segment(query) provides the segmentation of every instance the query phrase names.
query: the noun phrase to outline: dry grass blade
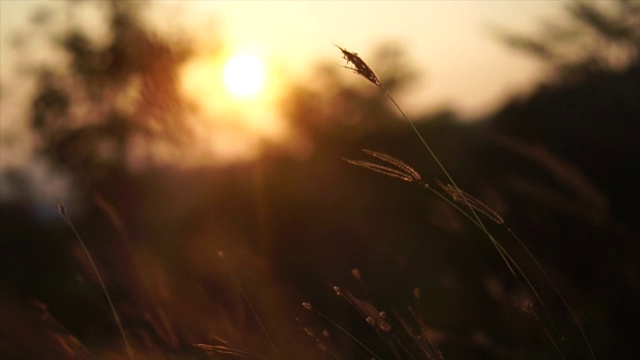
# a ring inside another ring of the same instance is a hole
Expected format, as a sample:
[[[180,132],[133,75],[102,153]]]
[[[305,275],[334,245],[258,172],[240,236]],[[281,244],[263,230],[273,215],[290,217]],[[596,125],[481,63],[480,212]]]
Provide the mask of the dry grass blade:
[[[366,149],[361,150],[370,155],[390,164],[393,165],[411,175],[415,180],[421,181],[422,179],[420,174],[413,168],[397,158],[390,155],[375,151]]]
[[[417,344],[429,360],[444,360],[444,357],[439,347],[431,338],[431,331],[420,317],[410,308],[413,319],[418,326],[417,330],[405,319],[397,314],[395,315],[406,332]]]
[[[263,360],[268,358],[259,355],[249,350],[230,344],[226,341],[217,337],[213,337],[213,340],[218,342],[220,345],[196,344],[192,345],[203,350],[210,353],[222,354],[223,355],[228,355],[240,358],[253,359],[259,359]]]
[[[483,202],[462,190],[457,188],[450,184],[446,184],[446,185],[439,181],[437,181],[438,186],[439,186],[455,201],[462,204],[467,205],[471,207],[480,213],[484,214],[488,218],[496,223],[500,225],[505,225],[504,219],[494,210]]]
[[[339,324],[319,311],[314,308],[309,302],[303,302],[302,306],[309,311],[313,312],[334,326],[344,334],[346,335],[370,354],[373,358],[379,360],[383,359],[380,357],[352,334],[347,330]]]
[[[362,76],[372,83],[378,87],[382,87],[381,83],[378,78],[368,65],[359,57],[357,53],[348,51],[340,46],[333,44],[341,50],[343,57],[347,62],[347,64],[352,63],[353,67],[347,65],[345,67],[354,71],[358,74]]]
[[[382,165],[364,161],[346,160],[355,165],[361,166],[388,176],[399,178],[406,181],[420,184],[451,205],[478,227],[487,236],[502,258],[511,273],[517,278],[521,276],[544,309],[551,324],[555,324],[550,314],[547,310],[538,291],[529,278],[511,256],[489,231],[478,213],[481,213],[507,230],[535,263],[537,268],[543,273],[549,284],[560,298],[570,313],[585,342],[592,359],[596,359],[590,342],[573,311],[539,262],[524,243],[505,223],[502,217],[485,204],[461,190],[433,150],[417,128],[390,94],[384,87],[370,68],[357,54],[336,45],[341,51],[348,63],[352,63],[354,67],[345,66],[370,81],[383,92],[403,116],[435,162],[446,177],[450,185],[441,185],[442,189],[449,195],[451,199],[423,182],[419,176],[416,177],[413,169],[399,160],[384,154],[377,156],[371,153],[369,154],[388,164]],[[551,342],[557,350],[560,356],[565,359],[555,339],[550,338]],[[455,203],[457,202],[463,204],[469,209],[469,214]]]
[[[114,320],[119,330],[122,337],[127,354],[129,359],[134,359],[133,351],[130,345],[120,318],[118,311],[117,311],[100,273],[92,255],[76,229],[63,204],[59,201],[58,206],[59,212],[64,219],[67,225],[72,231],[82,248],[93,270],[105,296],[107,300],[114,318]]]
[[[388,176],[400,179],[404,181],[420,184],[426,187],[428,185],[423,182],[420,174],[413,168],[402,161],[390,155],[376,151],[365,149],[362,151],[387,164],[380,164],[362,160],[343,159],[351,164],[365,168],[382,174]]]
[[[303,329],[306,335],[310,337],[314,342],[317,347],[323,352],[338,360],[341,358],[334,348],[331,343],[330,336],[328,330],[323,330],[322,334],[325,339],[328,339],[328,341],[325,341],[321,338],[316,333],[312,328],[304,327]]]
[[[218,257],[222,260],[238,290],[246,303],[264,334],[271,347],[276,358],[280,358],[279,353],[276,347],[260,317],[250,301],[238,279],[235,274],[231,265],[227,262],[226,255],[223,251],[218,251]]]
[[[382,174],[388,176],[398,178],[404,181],[411,182],[415,180],[404,173],[402,173],[394,169],[381,165],[373,163],[366,161],[359,161],[347,159],[343,159],[346,161],[354,165],[362,167]]]
[[[347,290],[343,291],[336,287],[334,287],[334,291],[348,301],[365,319],[370,325],[384,332],[391,332],[391,326],[385,317],[383,312],[379,310],[372,304],[364,300],[358,298],[352,294]]]

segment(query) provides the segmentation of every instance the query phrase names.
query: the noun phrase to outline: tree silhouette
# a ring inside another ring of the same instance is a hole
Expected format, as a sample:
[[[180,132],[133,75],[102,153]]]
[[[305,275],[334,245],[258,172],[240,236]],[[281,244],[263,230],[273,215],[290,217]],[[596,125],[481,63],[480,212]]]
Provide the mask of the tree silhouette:
[[[31,126],[38,138],[38,150],[55,164],[90,182],[105,178],[112,170],[126,170],[131,164],[131,151],[160,142],[175,143],[188,137],[188,127],[182,120],[183,108],[176,84],[176,70],[189,53],[187,46],[178,47],[156,36],[143,26],[139,19],[136,5],[129,2],[111,1],[104,15],[110,23],[108,41],[103,45],[97,44],[74,24],[57,44],[70,60],[66,69],[43,69],[38,71],[39,85],[32,104]],[[70,12],[75,3],[67,3]]]
[[[605,2],[585,1],[577,0],[569,3],[566,8],[568,19],[564,22],[545,21],[541,25],[542,30],[536,35],[521,35],[508,31],[499,31],[499,35],[507,45],[539,58],[547,64],[551,73],[561,81],[572,81],[582,79],[591,74],[603,71],[623,71],[638,62],[640,54],[640,2],[629,0],[617,0]]]
[[[532,93],[512,101],[491,117],[489,124],[492,132],[509,136],[538,148],[537,152],[547,151],[581,172],[599,193],[585,192],[585,209],[596,210],[598,200],[605,216],[585,227],[586,213],[574,217],[583,224],[572,228],[565,223],[553,226],[551,218],[543,228],[563,241],[552,242],[542,237],[540,243],[560,254],[555,261],[564,268],[563,273],[583,287],[584,298],[601,308],[603,323],[597,330],[610,337],[600,351],[612,358],[623,358],[632,353],[633,339],[626,335],[638,320],[639,288],[636,280],[640,271],[635,260],[640,255],[636,184],[640,181],[634,167],[640,160],[640,148],[635,137],[640,111],[638,100],[640,93],[640,2],[617,0],[605,2],[573,1],[567,7],[570,21],[561,25],[557,23],[544,23],[544,30],[536,36],[504,35],[507,43],[541,59],[550,71],[550,81],[541,85]],[[518,189],[536,202],[542,203],[542,189],[511,181],[505,188]],[[521,160],[497,171],[497,178],[508,179],[525,162]],[[529,217],[541,210],[517,206],[521,213]],[[552,158],[539,163],[545,167],[555,166]],[[611,286],[611,279],[622,279],[614,290]],[[591,233],[581,237],[578,232],[589,228]],[[574,183],[568,188],[573,192],[581,188]],[[548,215],[553,208],[547,207],[542,211]],[[583,266],[584,259],[589,259],[588,268]],[[573,257],[578,248],[582,257]],[[536,177],[528,175],[525,182]],[[602,256],[605,252],[616,255]],[[498,153],[505,153],[503,146]]]

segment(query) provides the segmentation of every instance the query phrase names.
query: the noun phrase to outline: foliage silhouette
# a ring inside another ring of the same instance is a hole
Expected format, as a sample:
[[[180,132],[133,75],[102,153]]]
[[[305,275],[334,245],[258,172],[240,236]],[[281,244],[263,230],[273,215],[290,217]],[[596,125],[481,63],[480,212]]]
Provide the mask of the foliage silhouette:
[[[538,35],[519,35],[509,31],[499,30],[497,35],[508,45],[538,58],[548,66],[553,78],[560,81],[574,81],[586,78],[597,72],[623,71],[639,61],[640,49],[640,2],[629,0],[616,0],[608,2],[573,0],[566,5],[568,19],[561,22],[545,21]]]
[[[55,163],[81,178],[78,185],[105,180],[112,171],[125,171],[130,167],[132,150],[162,141],[173,143],[186,140],[188,136],[188,127],[181,117],[184,113],[176,82],[177,67],[188,57],[189,49],[181,45],[170,44],[144,29],[137,17],[137,5],[128,2],[110,1],[103,16],[110,25],[108,40],[105,44],[97,44],[85,33],[71,24],[71,29],[58,42],[60,49],[71,59],[67,69],[44,69],[39,71],[39,88],[33,101],[31,126],[38,136],[39,151]],[[73,11],[74,3],[68,3],[69,12]]]

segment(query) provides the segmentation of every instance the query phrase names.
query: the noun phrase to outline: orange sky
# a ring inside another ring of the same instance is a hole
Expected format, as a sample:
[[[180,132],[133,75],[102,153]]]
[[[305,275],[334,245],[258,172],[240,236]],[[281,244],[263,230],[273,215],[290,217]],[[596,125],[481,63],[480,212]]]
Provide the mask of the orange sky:
[[[558,18],[566,1],[448,1],[341,1],[279,2],[159,1],[154,16],[170,22],[177,14],[191,26],[207,29],[218,29],[225,39],[243,46],[255,47],[285,62],[293,74],[302,74],[311,62],[322,60],[340,62],[340,55],[332,43],[339,44],[366,57],[381,41],[395,41],[407,50],[410,59],[422,74],[422,80],[402,101],[410,111],[422,111],[449,104],[468,117],[487,112],[499,105],[504,96],[514,90],[523,89],[539,78],[540,68],[535,61],[508,49],[491,36],[491,27],[496,26],[527,33],[535,32],[541,20]]]
[[[534,61],[507,49],[490,36],[490,26],[498,26],[526,32],[535,30],[540,20],[558,17],[564,1],[483,1],[479,0],[463,1],[279,1],[172,1],[156,1],[146,12],[169,32],[185,29],[203,34],[213,31],[223,35],[224,40],[240,46],[257,48],[284,62],[295,77],[303,73],[310,63],[322,60],[339,62],[340,56],[332,44],[339,44],[365,57],[380,41],[395,41],[407,49],[410,58],[424,76],[408,97],[402,99],[410,110],[426,110],[448,103],[453,105],[465,115],[472,116],[479,112],[486,112],[498,104],[504,94],[526,86],[539,76],[539,69]],[[36,6],[47,1],[8,1],[2,0],[2,38],[26,20]],[[10,62],[3,45],[3,62]],[[2,76],[7,77],[8,69],[2,69]]]
[[[279,83],[273,84],[274,78],[266,85],[276,89],[289,79],[302,79],[312,64],[323,61],[342,64],[341,55],[334,43],[358,53],[366,60],[377,44],[391,40],[406,49],[408,58],[422,75],[416,86],[403,95],[395,94],[401,105],[410,113],[433,111],[445,106],[452,106],[460,115],[472,118],[488,113],[499,106],[505,95],[528,88],[540,77],[541,69],[535,61],[510,50],[491,37],[491,25],[527,33],[534,32],[541,20],[558,18],[562,12],[562,1],[382,1],[280,1],[233,2],[213,1],[173,1],[163,0],[145,4],[143,15],[161,31],[172,36],[183,33],[198,35],[203,45],[219,36],[230,48],[260,54],[270,61],[266,66],[279,68]],[[19,29],[25,29],[37,8],[44,5],[54,10],[53,24],[63,29],[66,25],[62,2],[1,0],[0,5],[0,78],[2,86],[2,100],[0,104],[0,130],[9,128],[16,134],[27,130],[24,101],[28,99],[29,83],[25,77],[17,77],[19,64],[14,60],[28,58],[34,61],[56,61],[47,50],[51,45],[44,42],[50,34],[29,34],[30,46],[19,54],[8,45]],[[98,38],[106,32],[107,24],[96,21],[98,13],[95,9],[109,3],[97,1],[77,3],[83,6],[80,18],[88,32]],[[277,137],[280,130],[277,120],[262,119],[244,124],[257,131],[255,140]],[[22,162],[23,156],[2,156],[1,168],[11,162]],[[278,115],[260,112],[269,119],[277,119]],[[26,149],[31,145],[21,143],[13,147]],[[16,154],[27,154],[26,150],[16,149]],[[252,153],[251,146],[239,152]]]

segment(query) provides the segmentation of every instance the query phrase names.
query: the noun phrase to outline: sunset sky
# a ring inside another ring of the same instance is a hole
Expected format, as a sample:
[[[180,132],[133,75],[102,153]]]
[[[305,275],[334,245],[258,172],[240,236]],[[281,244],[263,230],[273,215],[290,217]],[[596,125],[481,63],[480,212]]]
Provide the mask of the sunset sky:
[[[192,31],[205,38],[207,33],[216,32],[233,47],[254,49],[282,62],[291,70],[293,76],[303,75],[309,64],[323,60],[339,62],[340,56],[333,44],[339,44],[365,57],[379,44],[385,41],[395,41],[407,50],[409,60],[413,62],[422,75],[421,80],[404,100],[411,110],[420,111],[450,103],[465,115],[471,116],[489,110],[500,101],[505,93],[524,88],[540,75],[536,62],[506,48],[491,36],[491,27],[509,28],[519,32],[531,33],[536,30],[541,20],[557,18],[561,12],[563,1],[475,1],[314,1],[250,2],[200,1],[158,1],[145,11],[153,21],[159,23],[162,31]],[[41,5],[56,6],[45,1],[10,1],[0,1],[2,16],[2,76],[4,80],[10,73],[11,55],[6,46],[11,33],[25,24],[36,8]]]
[[[310,64],[322,60],[340,62],[340,56],[333,44],[338,44],[365,57],[374,51],[376,45],[386,41],[396,42],[408,52],[408,57],[421,73],[421,80],[404,100],[407,107],[414,111],[428,110],[450,103],[465,116],[472,116],[489,111],[499,104],[505,94],[525,88],[540,77],[540,69],[535,61],[507,48],[492,36],[492,29],[498,27],[525,33],[535,33],[542,20],[555,19],[562,14],[563,1],[379,1],[239,2],[195,1],[177,2],[163,1],[156,4],[157,16],[169,22],[178,15],[193,27],[219,29],[224,38],[239,47],[255,48],[285,63],[295,73],[303,74]]]
[[[258,141],[262,138],[277,138],[285,131],[274,107],[278,91],[286,88],[287,81],[304,79],[316,63],[344,64],[336,44],[358,53],[365,60],[372,55],[377,45],[392,42],[406,51],[408,60],[420,75],[415,85],[403,94],[394,94],[406,111],[412,115],[450,107],[465,118],[472,119],[488,114],[502,104],[506,96],[525,91],[541,78],[542,70],[539,63],[504,46],[492,34],[492,28],[510,29],[519,33],[535,33],[543,20],[557,20],[566,2],[558,1],[333,1],[232,2],[218,1],[165,1],[144,2],[142,15],[159,33],[182,39],[196,39],[196,55],[185,66],[181,83],[187,93],[197,96],[211,114],[252,108],[243,124]],[[20,69],[23,60],[28,59],[32,64],[62,61],[51,54],[52,45],[46,39],[56,35],[34,30],[32,20],[36,10],[44,6],[53,14],[48,24],[62,34],[67,25],[67,14],[61,2],[0,0],[0,46],[1,50],[0,77],[2,87],[1,128],[5,133],[26,131],[25,113],[31,81]],[[266,71],[262,93],[255,96],[254,102],[236,101],[222,85],[224,63],[211,57],[212,49],[219,40],[225,44],[228,59],[240,53],[248,53],[259,58]],[[88,33],[97,39],[107,31],[107,24],[99,21],[97,8],[109,5],[105,2],[79,2],[76,17]],[[214,142],[228,151],[230,144],[238,144],[237,134],[228,134],[224,140]],[[241,135],[248,148],[237,150],[248,156],[253,146],[244,131]],[[28,45],[15,49],[9,45],[20,35]],[[212,94],[227,99],[223,104],[211,102]],[[226,134],[222,126],[217,126],[215,134]],[[237,122],[225,128],[236,132]],[[18,144],[14,148],[29,148],[29,144]],[[22,158],[12,156],[12,163]],[[346,69],[345,76],[351,76]]]

